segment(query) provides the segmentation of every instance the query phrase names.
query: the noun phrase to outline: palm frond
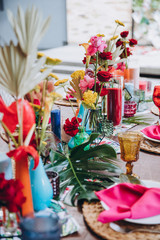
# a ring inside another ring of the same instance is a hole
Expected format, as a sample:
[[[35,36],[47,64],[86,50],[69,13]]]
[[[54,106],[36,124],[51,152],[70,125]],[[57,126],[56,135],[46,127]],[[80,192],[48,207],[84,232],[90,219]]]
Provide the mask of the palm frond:
[[[13,29],[17,37],[20,46],[24,54],[27,55],[31,54],[32,52],[36,50],[38,45],[46,30],[48,26],[50,21],[50,17],[43,21],[41,13],[34,6],[30,9],[28,8],[25,13],[20,6],[19,8],[18,6],[17,17],[14,17],[12,12],[9,9],[7,12],[8,18]]]
[[[14,46],[13,42],[11,42],[9,46],[0,47],[0,61],[1,65],[0,80],[0,86],[9,93],[14,96],[18,97],[22,97],[27,93],[34,88],[35,84],[36,85],[48,76],[52,69],[48,69],[44,72],[40,74],[40,70],[46,59],[44,57],[40,59],[35,62],[35,59],[36,55],[34,52],[28,56],[24,56],[19,46]]]

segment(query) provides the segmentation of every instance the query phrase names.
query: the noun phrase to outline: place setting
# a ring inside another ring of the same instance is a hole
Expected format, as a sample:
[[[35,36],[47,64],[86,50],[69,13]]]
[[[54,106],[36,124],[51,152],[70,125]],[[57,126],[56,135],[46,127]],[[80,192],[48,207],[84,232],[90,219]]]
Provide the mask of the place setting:
[[[123,161],[126,162],[126,173],[122,173],[120,176],[120,182],[116,183],[105,189],[95,193],[99,200],[95,202],[84,202],[82,210],[86,223],[93,232],[104,239],[145,239],[143,238],[152,239],[159,239],[160,235],[160,212],[159,205],[160,187],[160,183],[155,181],[141,179],[133,170],[133,162],[140,161],[139,158],[140,144],[143,138],[141,134],[135,131],[129,132],[122,132],[118,134],[121,152],[120,156]]]
[[[158,116],[158,120],[157,121],[154,125],[150,125],[140,130],[143,136],[143,140],[141,144],[141,149],[146,151],[155,153],[160,154],[160,128],[159,124],[160,114],[160,103],[159,98],[160,92],[160,88],[159,86],[155,86],[153,90],[153,101],[155,105],[151,108],[151,112],[153,112],[152,109],[154,107],[156,107],[156,111]]]

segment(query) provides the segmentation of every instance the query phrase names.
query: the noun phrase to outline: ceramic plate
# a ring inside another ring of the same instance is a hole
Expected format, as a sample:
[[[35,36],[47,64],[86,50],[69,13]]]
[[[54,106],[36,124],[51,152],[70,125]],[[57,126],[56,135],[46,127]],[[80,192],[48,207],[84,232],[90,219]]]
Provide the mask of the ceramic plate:
[[[151,138],[147,136],[142,132],[141,132],[144,138],[145,138],[151,141],[160,143],[160,140]]]
[[[125,221],[133,223],[141,224],[152,225],[156,224],[160,224],[160,215],[158,215],[151,217],[147,218],[135,219],[124,219]],[[149,180],[143,180],[142,182],[145,184],[143,185],[149,188],[153,187],[160,188],[160,182],[157,182]],[[106,210],[110,209],[109,208],[105,203],[101,201],[101,203],[104,209]]]

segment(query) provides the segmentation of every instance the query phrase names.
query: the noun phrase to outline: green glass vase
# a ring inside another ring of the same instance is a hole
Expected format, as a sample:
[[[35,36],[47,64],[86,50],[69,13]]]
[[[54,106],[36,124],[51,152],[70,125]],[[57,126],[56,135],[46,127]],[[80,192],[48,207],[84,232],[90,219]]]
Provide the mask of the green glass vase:
[[[87,140],[88,140],[89,136],[85,131],[84,127],[81,126],[77,129],[79,129],[79,131],[74,137],[74,146],[75,146],[79,145],[83,143]],[[84,149],[84,150],[88,150],[89,149],[89,145],[87,145]]]

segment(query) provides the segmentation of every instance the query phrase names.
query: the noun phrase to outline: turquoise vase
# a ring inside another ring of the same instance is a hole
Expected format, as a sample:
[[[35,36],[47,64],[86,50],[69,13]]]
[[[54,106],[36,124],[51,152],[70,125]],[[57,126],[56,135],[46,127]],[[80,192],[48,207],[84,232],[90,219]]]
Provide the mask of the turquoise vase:
[[[85,110],[82,104],[81,103],[78,115],[78,117],[82,119],[82,121],[84,117],[85,119],[87,114],[86,115]],[[86,133],[90,135],[92,131],[90,130],[89,125],[89,119],[86,119],[85,125],[85,129]]]
[[[39,157],[39,163],[38,167],[34,170],[33,169],[34,165],[34,161],[35,160],[31,159],[30,166],[30,175],[32,194],[34,210],[37,211],[43,210],[48,207],[49,207],[51,199],[53,198],[53,191],[52,186],[48,178],[44,169],[44,168],[41,157],[40,159]]]

